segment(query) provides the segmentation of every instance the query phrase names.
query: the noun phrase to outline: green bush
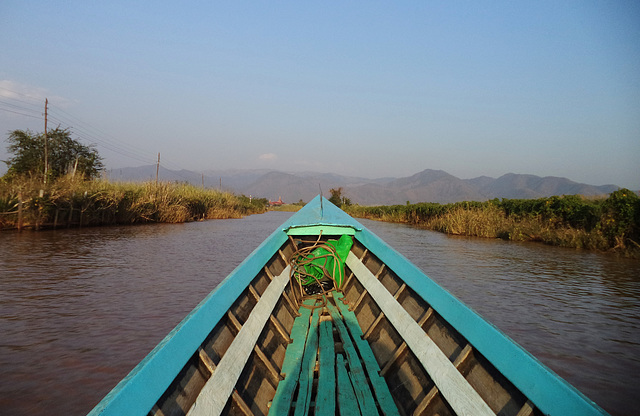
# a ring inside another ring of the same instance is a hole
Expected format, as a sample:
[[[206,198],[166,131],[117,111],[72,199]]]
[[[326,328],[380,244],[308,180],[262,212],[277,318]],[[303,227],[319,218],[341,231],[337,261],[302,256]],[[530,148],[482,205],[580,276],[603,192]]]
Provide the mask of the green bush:
[[[498,199],[482,202],[473,201],[448,204],[424,203],[401,205],[368,207],[354,206],[348,207],[347,212],[358,217],[413,224],[448,233],[469,235],[494,236],[511,240],[523,240],[542,241],[549,244],[571,247],[604,250],[614,248],[640,247],[640,197],[627,189],[621,189],[612,193],[608,198],[588,199],[578,195],[568,195],[534,199]]]

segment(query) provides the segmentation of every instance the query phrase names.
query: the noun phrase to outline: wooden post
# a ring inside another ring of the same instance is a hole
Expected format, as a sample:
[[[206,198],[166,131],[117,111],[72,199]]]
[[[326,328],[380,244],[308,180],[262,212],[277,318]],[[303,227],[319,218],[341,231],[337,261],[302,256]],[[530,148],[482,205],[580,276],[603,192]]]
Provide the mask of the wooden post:
[[[23,210],[22,192],[20,191],[18,194],[18,200],[19,198],[18,205],[18,222],[17,226],[19,232],[22,230]]]
[[[47,130],[48,108],[48,99],[45,99],[45,103],[44,124],[44,177],[44,184],[48,183],[47,182],[48,168],[48,145]]]
[[[156,188],[158,184],[159,171],[160,155],[160,153],[158,153],[157,167],[156,174]]]
[[[79,158],[77,155],[76,158],[73,170],[72,177],[73,178],[74,178],[76,173],[78,164]]]

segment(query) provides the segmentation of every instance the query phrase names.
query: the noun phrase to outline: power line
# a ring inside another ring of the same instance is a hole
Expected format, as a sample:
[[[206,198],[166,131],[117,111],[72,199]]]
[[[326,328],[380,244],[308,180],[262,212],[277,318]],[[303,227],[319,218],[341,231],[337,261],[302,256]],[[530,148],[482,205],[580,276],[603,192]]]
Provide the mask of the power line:
[[[37,118],[41,118],[41,116],[37,116],[26,114],[20,112],[7,109],[3,108],[0,108],[1,111],[9,112],[12,113],[28,117]]]
[[[4,100],[0,99],[0,104],[1,104],[12,107],[13,108],[38,114],[42,114],[40,109],[37,110],[30,108],[25,107],[21,105],[11,103]],[[1,98],[6,98],[4,97],[0,97]]]
[[[58,123],[60,127],[68,129],[76,136],[88,143],[98,146],[125,157],[150,165],[156,162],[147,155],[147,151],[117,139],[98,128],[82,120],[70,113],[54,105],[49,104],[49,110],[48,119]],[[13,97],[0,96],[0,111],[8,112],[28,117],[39,119],[43,117],[40,107],[40,103],[36,104]],[[171,169],[173,174],[187,181],[192,179],[185,176],[179,173],[180,170],[187,170],[174,162],[163,157],[163,161],[162,166]],[[36,100],[25,94],[5,88],[0,86],[0,89],[26,98],[34,101]],[[21,103],[15,104],[6,100]],[[31,106],[35,108],[29,108],[25,106]],[[1,107],[6,106],[10,108]]]

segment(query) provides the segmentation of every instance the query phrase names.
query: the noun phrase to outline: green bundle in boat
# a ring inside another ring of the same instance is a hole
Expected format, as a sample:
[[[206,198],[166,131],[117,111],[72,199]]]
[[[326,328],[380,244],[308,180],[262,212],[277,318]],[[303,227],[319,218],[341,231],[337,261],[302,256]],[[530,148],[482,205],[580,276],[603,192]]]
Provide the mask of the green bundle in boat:
[[[315,245],[299,251],[298,255],[293,257],[291,262],[295,269],[294,276],[304,287],[315,283],[320,284],[324,281],[331,281],[335,282],[335,287],[340,288],[344,280],[345,270],[345,262],[348,254],[353,244],[351,237],[347,235],[343,235],[337,240],[331,239],[323,243],[318,243]]]

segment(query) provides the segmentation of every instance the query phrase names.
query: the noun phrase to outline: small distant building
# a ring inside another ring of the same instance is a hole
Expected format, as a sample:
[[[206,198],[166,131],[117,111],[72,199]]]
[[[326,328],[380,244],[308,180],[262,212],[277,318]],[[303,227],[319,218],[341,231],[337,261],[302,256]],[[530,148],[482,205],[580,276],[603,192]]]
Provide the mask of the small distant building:
[[[280,206],[285,204],[282,200],[281,196],[278,197],[280,198],[276,201],[269,201],[269,206]]]

